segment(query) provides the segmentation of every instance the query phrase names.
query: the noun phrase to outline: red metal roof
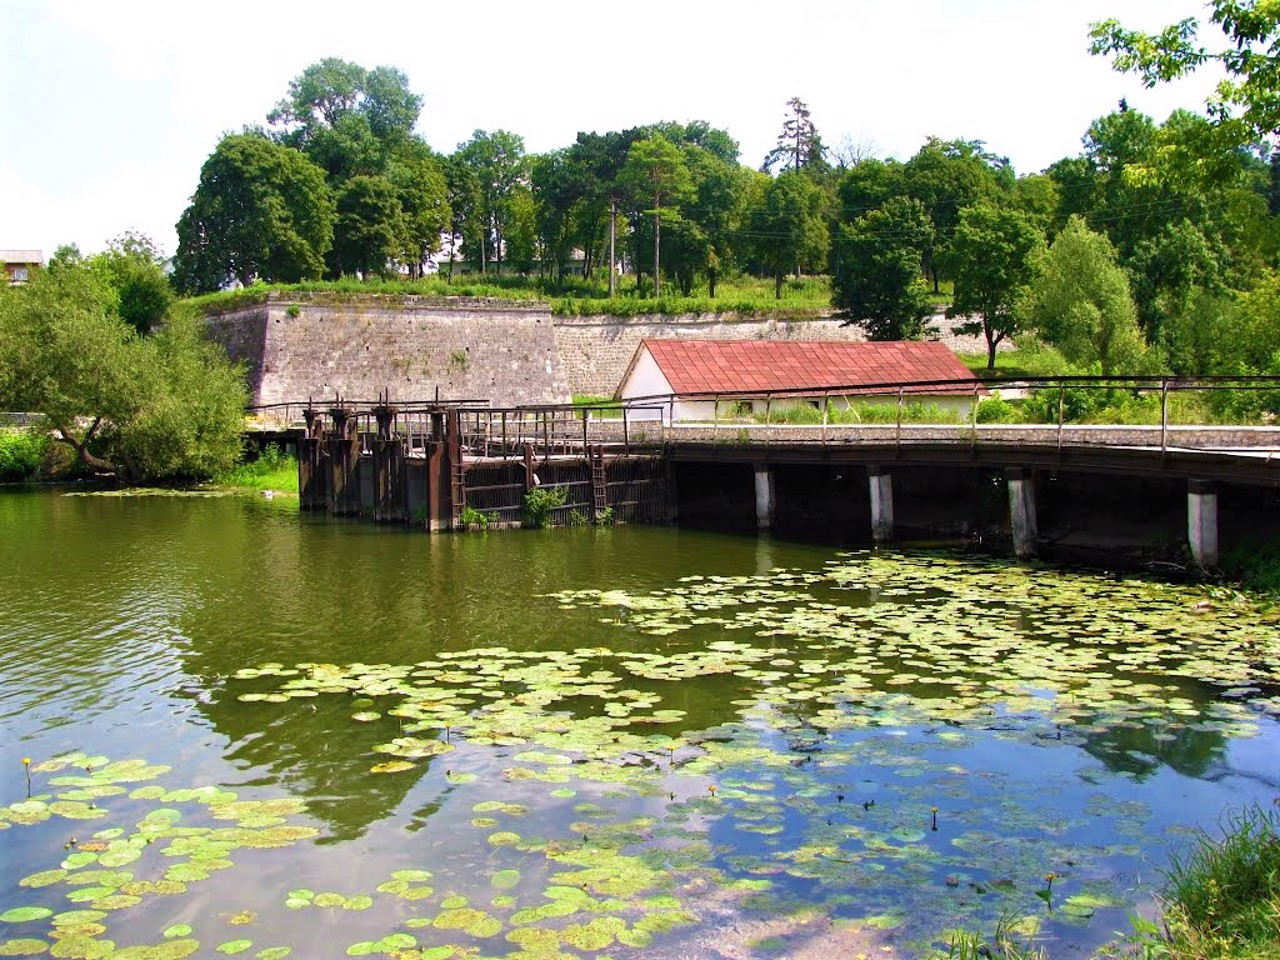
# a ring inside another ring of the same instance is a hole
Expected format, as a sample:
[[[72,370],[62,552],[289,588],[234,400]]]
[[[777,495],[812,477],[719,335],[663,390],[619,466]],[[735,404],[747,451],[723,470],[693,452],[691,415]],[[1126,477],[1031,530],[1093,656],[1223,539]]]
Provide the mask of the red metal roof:
[[[821,389],[838,386],[866,386],[917,381],[974,381],[973,373],[942,343],[919,341],[878,342],[644,339],[640,349],[648,349],[677,395],[701,393],[758,393]],[[906,389],[909,393],[970,393],[971,387],[932,386]]]

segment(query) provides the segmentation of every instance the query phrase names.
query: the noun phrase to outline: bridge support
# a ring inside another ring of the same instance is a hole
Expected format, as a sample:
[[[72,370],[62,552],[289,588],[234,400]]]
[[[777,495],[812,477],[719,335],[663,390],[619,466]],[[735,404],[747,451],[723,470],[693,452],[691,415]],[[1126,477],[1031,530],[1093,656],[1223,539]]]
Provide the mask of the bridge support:
[[[1027,559],[1035,556],[1037,548],[1038,531],[1034,481],[1032,472],[1025,468],[1011,468],[1006,470],[1006,478],[1008,485],[1010,512],[1010,523],[1015,554],[1020,559]]]
[[[891,474],[879,466],[869,466],[868,470],[870,497],[872,537],[874,543],[887,543],[892,541],[894,520],[893,511],[892,480]]]
[[[1191,479],[1188,484],[1188,539],[1193,557],[1200,567],[1215,567],[1219,561],[1218,502],[1216,486],[1210,482]]]
[[[756,464],[754,468],[756,514],[758,530],[767,530],[771,528],[775,509],[775,497],[774,478],[770,467],[765,464]]]

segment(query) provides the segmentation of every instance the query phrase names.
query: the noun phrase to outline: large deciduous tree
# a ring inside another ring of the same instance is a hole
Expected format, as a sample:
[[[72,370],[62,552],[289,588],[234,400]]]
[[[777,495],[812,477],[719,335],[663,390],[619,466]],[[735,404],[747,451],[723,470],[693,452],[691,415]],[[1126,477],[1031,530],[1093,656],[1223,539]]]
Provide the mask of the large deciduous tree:
[[[1184,19],[1152,34],[1126,29],[1114,18],[1091,25],[1092,53],[1112,56],[1117,71],[1137,73],[1148,88],[1183,76],[1210,62],[1216,62],[1227,73],[1206,106],[1217,126],[1237,145],[1274,139],[1280,129],[1280,13],[1274,0],[1212,0],[1210,21],[1221,29],[1226,43],[1214,50],[1199,43],[1199,22],[1193,18]]]
[[[847,322],[861,326],[872,340],[920,339],[925,331],[925,320],[933,311],[921,270],[922,255],[932,239],[933,226],[918,199],[893,196],[881,206],[837,227],[832,253],[833,302]]]
[[[774,179],[765,192],[762,204],[755,212],[753,223],[758,259],[775,280],[775,297],[780,299],[784,279],[790,273],[798,273],[804,269],[823,266],[829,249],[830,235],[825,215],[826,195],[803,171],[787,170]]]
[[[363,278],[372,276],[385,277],[391,273],[393,261],[409,246],[404,214],[395,186],[385,177],[358,176],[350,179],[341,188],[337,198],[337,221],[335,225],[335,243],[330,257],[333,275],[357,274]]]
[[[954,299],[947,316],[970,318],[957,328],[963,333],[983,333],[987,345],[988,370],[994,370],[997,345],[1018,330],[1019,318],[1016,307],[1035,278],[1039,258],[1035,255],[1044,245],[1043,234],[1027,214],[1019,210],[984,204],[962,210],[944,265],[954,284]]]
[[[669,208],[676,205],[692,191],[693,183],[681,151],[664,136],[656,134],[646,139],[637,141],[631,145],[626,162],[619,175],[619,182],[629,190],[640,211],[653,217],[653,269],[655,298],[661,296],[661,224],[665,202]],[[667,216],[673,218],[678,216],[678,210],[670,209]],[[648,210],[642,209],[651,199],[653,204]]]
[[[947,244],[964,208],[995,199],[1000,189],[998,170],[1007,171],[1008,167],[985,152],[980,141],[945,141],[931,137],[902,168],[907,194],[920,201],[933,223],[935,230],[933,243],[924,253],[925,271],[931,275],[935,294],[939,291],[940,267],[947,259]]]
[[[101,273],[85,263],[65,259],[21,287],[0,290],[0,406],[43,413],[55,429],[57,438],[72,447],[81,463],[97,472],[112,473],[130,480],[207,477],[232,465],[239,454],[247,393],[241,372],[227,361],[220,349],[204,341],[198,323],[188,315],[171,316],[153,335],[145,338],[119,316],[119,297]]]
[[[175,283],[188,294],[217,290],[233,279],[245,285],[257,280],[293,282],[321,277],[325,256],[333,244],[334,201],[322,171],[298,152],[254,134],[227,135],[204,164],[195,194],[177,226],[179,246],[175,261]]]
[[[1044,341],[1056,347],[1072,363],[1086,368],[1097,367],[1103,375],[1136,373],[1145,348],[1126,272],[1118,263],[1116,251],[1104,235],[1091,231],[1081,217],[1073,217],[1041,258],[1036,282],[1029,286],[1020,309],[1028,326]]]
[[[477,129],[469,141],[459,145],[456,155],[473,173],[479,190],[479,207],[477,211],[480,229],[473,232],[480,244],[477,261],[485,273],[489,262],[495,262],[497,273],[501,274],[506,229],[512,215],[511,204],[515,189],[526,181],[527,171],[523,139],[519,135],[503,130],[489,132]]]
[[[149,238],[139,233],[128,231],[110,242],[108,249],[88,259],[87,264],[100,275],[118,295],[118,315],[142,334],[146,334],[164,318],[172,302],[174,294],[164,269],[164,255]]]

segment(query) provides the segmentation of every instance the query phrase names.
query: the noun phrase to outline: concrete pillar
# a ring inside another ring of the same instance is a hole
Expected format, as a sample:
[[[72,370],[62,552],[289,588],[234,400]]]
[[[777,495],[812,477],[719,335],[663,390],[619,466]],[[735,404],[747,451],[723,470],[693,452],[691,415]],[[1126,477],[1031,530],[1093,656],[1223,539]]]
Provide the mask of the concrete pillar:
[[[894,518],[893,511],[892,478],[889,472],[878,466],[870,466],[868,470],[870,497],[872,537],[874,543],[892,542]]]
[[[1011,530],[1015,554],[1020,559],[1025,559],[1035,556],[1037,548],[1038,530],[1034,483],[1032,472],[1025,468],[1011,468],[1006,471],[1009,496]]]
[[[1215,567],[1219,560],[1217,488],[1211,482],[1191,480],[1188,485],[1188,538],[1192,554],[1198,565],[1202,567]]]
[[[767,530],[771,528],[774,514],[775,506],[774,478],[770,467],[765,464],[756,464],[754,469],[756,514],[758,529]]]

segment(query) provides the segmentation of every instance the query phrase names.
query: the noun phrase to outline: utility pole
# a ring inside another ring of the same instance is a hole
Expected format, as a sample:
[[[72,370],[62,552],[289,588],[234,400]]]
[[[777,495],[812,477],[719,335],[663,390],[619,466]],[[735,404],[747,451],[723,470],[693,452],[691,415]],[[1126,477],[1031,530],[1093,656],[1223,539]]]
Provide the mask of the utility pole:
[[[660,193],[655,193],[655,212],[654,269],[654,299],[660,298],[660,266],[659,261],[660,239]]]
[[[616,289],[616,259],[615,252],[617,211],[616,206],[616,198],[611,198],[610,223],[609,252],[609,297],[614,298]]]

